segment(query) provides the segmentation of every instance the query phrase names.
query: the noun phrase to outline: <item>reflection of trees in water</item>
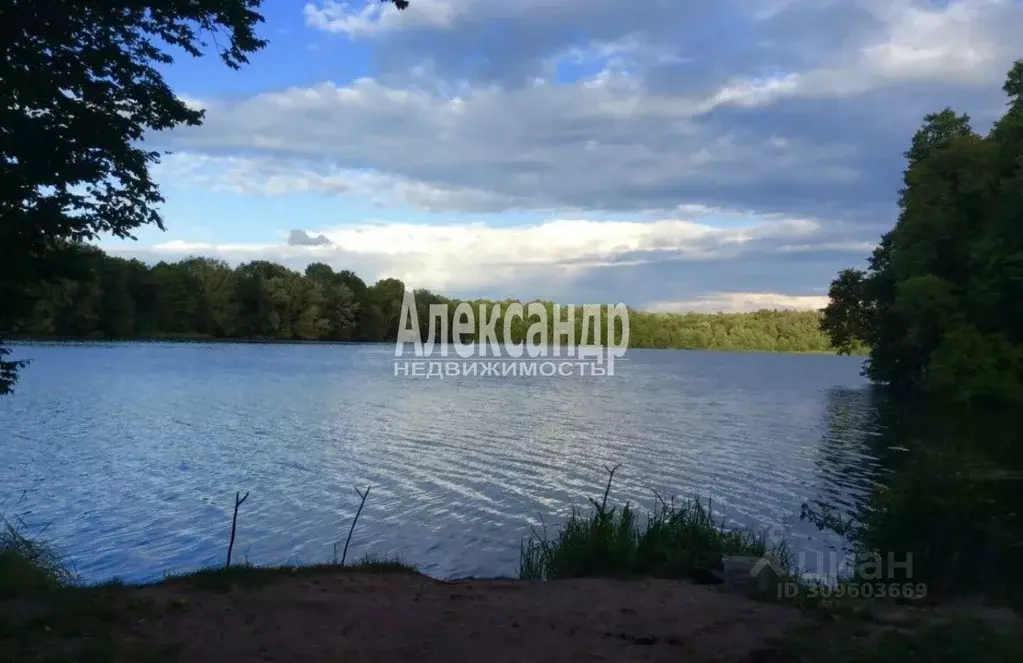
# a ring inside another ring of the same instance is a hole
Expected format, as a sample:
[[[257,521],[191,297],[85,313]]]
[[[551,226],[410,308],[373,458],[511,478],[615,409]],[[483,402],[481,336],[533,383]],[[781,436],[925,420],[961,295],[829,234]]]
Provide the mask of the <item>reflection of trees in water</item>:
[[[881,472],[876,441],[879,436],[877,410],[873,392],[869,389],[834,388],[827,392],[825,431],[820,443],[815,463],[819,482],[811,505],[817,508],[833,510],[844,518],[855,517],[867,502]]]
[[[836,388],[826,391],[825,418],[821,425],[823,433],[815,451],[815,485],[809,486],[813,491],[804,507],[804,512],[837,514],[842,520],[854,519],[867,503],[881,471],[874,450],[874,440],[877,436],[877,421],[871,392],[867,389]],[[791,562],[799,573],[820,576],[833,576],[841,571],[853,544],[840,528],[822,528],[822,532],[817,531],[815,519],[803,517],[809,522],[788,533],[790,548],[794,555]]]
[[[809,504],[811,518],[853,538],[858,549],[894,555],[900,561],[912,552],[914,580],[928,583],[929,591],[970,592],[1008,591],[1023,596],[1023,515],[1016,512],[1023,503],[1023,438],[1013,412],[914,406],[889,400],[881,391],[835,390],[829,393],[827,431],[822,442],[818,464],[821,483],[816,500]]]

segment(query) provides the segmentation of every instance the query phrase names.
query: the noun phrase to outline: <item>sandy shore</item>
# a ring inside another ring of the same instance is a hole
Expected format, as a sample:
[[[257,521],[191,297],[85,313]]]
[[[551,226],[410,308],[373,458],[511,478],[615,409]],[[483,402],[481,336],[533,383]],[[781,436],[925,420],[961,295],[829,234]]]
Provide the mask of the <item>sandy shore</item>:
[[[210,589],[183,582],[119,589],[102,599],[131,609],[111,620],[120,651],[138,652],[118,659],[226,663],[249,661],[383,663],[419,662],[562,663],[570,661],[761,661],[757,653],[803,617],[794,607],[755,601],[714,586],[701,586],[682,581],[589,579],[536,583],[508,580],[437,581],[421,575],[334,572],[278,577],[267,583],[232,585]],[[12,609],[33,611],[31,603],[8,607],[5,616],[11,624]],[[61,641],[61,650],[80,643]]]
[[[256,572],[233,576],[186,577],[151,586],[74,589],[45,598],[0,600],[0,661],[127,661],[207,663],[276,662],[401,663],[405,662],[564,663],[569,661],[778,663],[789,660],[775,649],[777,640],[796,629],[818,635],[825,621],[788,603],[755,600],[717,585],[697,585],[688,581],[587,579],[535,583],[511,580],[438,581],[416,573],[358,573],[330,570],[317,572]],[[874,625],[864,631],[905,626],[917,608],[897,608],[895,626]],[[920,607],[920,616],[934,611]]]

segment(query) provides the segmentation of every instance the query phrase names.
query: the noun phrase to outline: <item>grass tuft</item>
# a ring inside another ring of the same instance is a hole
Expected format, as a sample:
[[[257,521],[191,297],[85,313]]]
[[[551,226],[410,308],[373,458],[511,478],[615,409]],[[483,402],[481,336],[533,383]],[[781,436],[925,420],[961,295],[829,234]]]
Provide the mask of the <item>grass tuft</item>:
[[[769,548],[763,537],[751,531],[730,528],[714,515],[709,500],[706,505],[698,498],[677,502],[660,500],[660,509],[648,515],[645,525],[641,523],[635,509],[628,503],[620,507],[607,507],[607,499],[614,473],[612,469],[602,501],[590,498],[592,512],[586,516],[576,508],[554,538],[549,537],[545,527],[534,532],[521,543],[519,578],[530,580],[609,576],[648,576],[674,578],[691,576],[697,570],[720,571],[724,555],[773,556],[784,566],[788,560],[784,547]]]
[[[186,574],[168,577],[164,582],[171,583],[184,583],[200,589],[219,592],[229,591],[233,587],[262,587],[288,577],[314,575],[324,573],[346,573],[419,574],[418,570],[415,566],[405,563],[398,558],[382,558],[366,555],[357,563],[344,565],[333,563],[309,565],[286,565],[270,567],[256,566],[247,563],[233,565],[229,567],[209,567]]]
[[[75,581],[74,575],[53,548],[46,542],[29,538],[25,533],[25,525],[19,518],[12,522],[0,514],[0,600],[50,591],[73,585]]]
[[[371,573],[394,574],[405,574],[416,575],[420,574],[418,568],[411,564],[402,561],[399,557],[387,558],[383,558],[368,554],[354,564],[347,565],[343,569],[351,571]]]

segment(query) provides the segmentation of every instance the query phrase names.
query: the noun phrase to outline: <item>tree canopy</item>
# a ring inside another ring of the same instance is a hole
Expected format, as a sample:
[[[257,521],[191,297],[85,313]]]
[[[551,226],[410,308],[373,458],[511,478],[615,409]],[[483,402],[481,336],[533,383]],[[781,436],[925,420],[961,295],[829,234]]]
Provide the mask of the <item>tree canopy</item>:
[[[191,107],[170,88],[158,68],[173,63],[175,52],[199,58],[212,47],[226,66],[237,69],[268,42],[256,36],[261,0],[0,0],[0,174],[0,334],[26,310],[25,286],[67,274],[72,265],[62,255],[67,244],[90,240],[103,233],[132,238],[132,231],[144,225],[164,226],[156,206],[164,200],[151,176],[148,168],[159,160],[159,152],[143,148],[147,133],[201,123],[204,111]],[[0,345],[0,395],[12,387],[20,364],[3,360],[8,352]],[[387,0],[404,10],[408,0]]]
[[[840,350],[862,343],[871,348],[864,372],[874,381],[891,387],[898,393],[930,396],[962,402],[1023,402],[1023,60],[1013,65],[1003,89],[1009,98],[1008,109],[985,137],[974,132],[969,117],[947,109],[926,116],[905,155],[907,162],[899,203],[900,213],[895,227],[884,236],[868,261],[868,270],[845,270],[832,282],[822,326]]]
[[[389,277],[369,285],[349,270],[336,271],[324,263],[311,263],[302,273],[261,259],[231,267],[221,260],[199,257],[153,265],[108,255],[94,247],[82,245],[70,250],[79,264],[76,276],[33,286],[26,298],[32,306],[10,329],[16,337],[39,339],[206,339],[394,341],[398,332],[405,283]],[[630,347],[782,351],[829,351],[829,341],[821,331],[819,311],[765,311],[737,314],[663,314],[630,310]],[[502,306],[495,322],[499,341],[522,342],[536,318],[512,318],[509,339],[504,338],[504,318],[513,300],[468,300],[477,321],[482,307],[489,320],[495,316],[494,306]],[[451,343],[456,301],[422,289],[414,292],[421,338],[428,341],[431,304],[447,304],[446,337],[434,339]],[[554,339],[554,302],[542,301],[547,321],[546,339]],[[577,306],[574,312],[576,344],[582,341],[583,315]],[[601,320],[601,344],[606,344],[607,314]]]

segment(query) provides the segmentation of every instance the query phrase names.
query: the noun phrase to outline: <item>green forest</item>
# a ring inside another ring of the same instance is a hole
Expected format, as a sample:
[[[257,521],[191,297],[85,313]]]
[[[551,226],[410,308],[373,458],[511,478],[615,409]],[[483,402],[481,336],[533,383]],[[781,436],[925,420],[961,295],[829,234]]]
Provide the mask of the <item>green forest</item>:
[[[868,270],[845,270],[832,283],[823,324],[838,349],[872,348],[865,369],[872,381],[902,395],[923,396],[959,402],[1023,403],[1023,166],[1023,59],[1009,71],[1003,90],[1008,98],[1008,109],[985,136],[974,131],[969,116],[949,109],[927,115],[906,152],[907,165],[899,200],[900,215],[893,229],[884,235],[870,258]]]
[[[324,263],[311,264],[301,273],[267,261],[252,261],[233,268],[221,260],[199,257],[153,265],[113,256],[87,245],[76,244],[63,247],[65,277],[32,287],[25,296],[30,303],[26,314],[14,323],[8,333],[11,338],[50,339],[212,339],[358,341],[394,341],[398,332],[405,285],[398,279],[383,279],[370,286],[349,270],[336,271]],[[738,314],[662,314],[630,310],[630,347],[807,352],[827,352],[832,346],[820,328],[821,314],[815,311],[762,311]],[[420,332],[425,342],[430,328],[429,305],[448,304],[447,341],[451,341],[454,308],[461,300],[448,299],[424,289],[414,291]],[[522,342],[535,319],[527,315],[510,322],[511,342]],[[502,315],[513,301],[470,300],[476,318],[482,309],[490,317],[498,304]],[[554,302],[544,301],[548,339],[554,338]],[[575,342],[581,342],[583,322],[581,307],[574,308]],[[498,340],[505,341],[503,318],[497,317]],[[606,311],[601,323],[601,344],[606,344]],[[592,327],[587,338],[594,339]]]

